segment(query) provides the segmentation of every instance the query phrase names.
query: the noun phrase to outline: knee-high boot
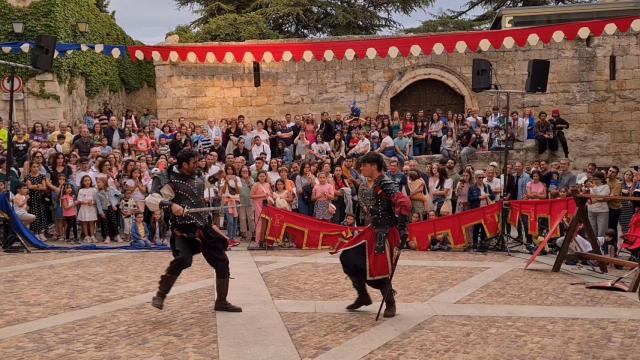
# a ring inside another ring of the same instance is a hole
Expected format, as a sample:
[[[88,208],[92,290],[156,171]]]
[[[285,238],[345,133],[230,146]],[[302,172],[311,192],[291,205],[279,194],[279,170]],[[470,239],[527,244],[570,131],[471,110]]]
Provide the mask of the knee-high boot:
[[[159,286],[156,296],[153,297],[152,302],[152,306],[153,306],[161,310],[163,309],[164,301],[167,295],[176,281],[178,277],[174,275],[165,274],[160,277]]]
[[[214,307],[214,310],[218,311],[233,312],[242,312],[241,307],[235,306],[228,302],[226,298],[228,293],[229,285],[229,278],[224,279],[220,279],[216,278],[216,299]]]
[[[389,285],[380,290],[383,297],[383,299],[386,293],[385,307],[384,314],[383,312],[383,317],[388,318],[394,317],[396,314],[396,308],[395,297],[394,298],[395,292],[396,291],[391,288],[387,295],[387,288],[391,286],[392,285]]]
[[[363,306],[367,306],[372,304],[372,301],[367,291],[365,279],[361,278],[354,277],[350,277],[354,288],[356,289],[358,296],[354,302],[346,307],[346,309],[351,310],[355,310]]]

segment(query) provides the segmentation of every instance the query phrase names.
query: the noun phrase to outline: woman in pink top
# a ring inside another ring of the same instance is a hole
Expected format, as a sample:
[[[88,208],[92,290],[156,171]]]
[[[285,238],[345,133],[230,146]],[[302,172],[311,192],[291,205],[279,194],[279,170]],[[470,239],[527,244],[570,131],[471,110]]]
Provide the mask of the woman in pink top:
[[[258,181],[253,186],[250,193],[250,196],[253,201],[254,209],[254,215],[256,223],[255,228],[255,239],[258,246],[262,240],[263,233],[262,232],[262,222],[260,216],[264,205],[273,205],[274,203],[271,187],[268,181],[267,173],[263,170],[259,170],[257,177]]]
[[[305,123],[304,129],[306,138],[309,143],[309,146],[315,143],[316,141],[316,127],[313,119],[312,118],[308,118]]]
[[[531,172],[532,181],[527,184],[527,193],[526,198],[530,200],[543,199],[547,199],[547,192],[546,187],[544,183],[540,181],[541,175],[541,171],[535,170]]]
[[[318,218],[318,219],[330,221],[334,215],[330,211],[330,206],[335,194],[335,190],[333,185],[328,180],[327,174],[321,171],[318,175],[318,179],[319,183],[314,186],[312,193],[312,199],[315,203],[314,210],[314,217]]]

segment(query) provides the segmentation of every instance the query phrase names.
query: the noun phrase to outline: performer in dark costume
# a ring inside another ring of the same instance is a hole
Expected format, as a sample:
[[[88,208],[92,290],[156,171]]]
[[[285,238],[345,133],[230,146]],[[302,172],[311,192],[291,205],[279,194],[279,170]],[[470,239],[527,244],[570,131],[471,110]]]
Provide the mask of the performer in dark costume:
[[[384,159],[379,153],[371,152],[359,159],[360,170],[362,175],[373,180],[373,190],[375,194],[375,199],[370,211],[370,227],[360,233],[352,239],[347,239],[339,243],[333,253],[341,252],[340,259],[343,270],[349,277],[358,294],[356,300],[346,308],[350,311],[373,303],[367,291],[366,284],[381,291],[383,298],[387,294],[384,317],[393,317],[396,313],[394,291],[391,287],[390,276],[393,262],[401,244],[406,245],[408,235],[407,230],[408,217],[410,213],[411,205],[410,199],[398,190],[397,184],[383,173],[384,169]]]
[[[156,296],[152,300],[152,306],[162,310],[166,296],[183,270],[190,267],[192,263],[193,256],[201,251],[208,264],[214,268],[216,273],[216,299],[214,308],[216,311],[241,312],[241,308],[233,305],[226,300],[228,292],[230,275],[228,258],[225,252],[228,245],[227,238],[213,229],[210,215],[206,213],[184,213],[185,208],[201,208],[206,206],[203,200],[204,188],[204,181],[195,177],[198,166],[199,155],[196,151],[184,149],[177,154],[177,167],[179,174],[169,170],[169,181],[161,191],[165,200],[159,204],[164,211],[172,213],[170,244],[174,258],[160,279],[159,286]]]

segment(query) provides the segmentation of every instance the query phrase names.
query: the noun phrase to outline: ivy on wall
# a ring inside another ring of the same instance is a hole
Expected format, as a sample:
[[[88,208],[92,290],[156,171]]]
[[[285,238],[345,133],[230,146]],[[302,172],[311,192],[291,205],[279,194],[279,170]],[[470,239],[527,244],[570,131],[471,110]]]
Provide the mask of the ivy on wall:
[[[56,35],[58,42],[132,45],[137,43],[120,28],[109,14],[101,13],[95,4],[95,0],[39,0],[24,8],[17,8],[10,5],[7,0],[0,0],[0,42],[15,41],[34,41],[38,34]],[[153,64],[148,62],[131,62],[127,54],[122,54],[121,58],[117,59],[90,51],[74,52],[63,58],[54,59],[53,71],[60,82],[69,84],[75,87],[75,77],[84,77],[86,81],[86,95],[91,99],[105,89],[115,92],[123,89],[129,92],[138,90],[147,85],[155,88],[155,74]],[[30,54],[5,54],[0,52],[0,59],[25,64],[30,64]],[[13,34],[12,23],[15,18],[25,23],[25,33],[19,36]],[[77,23],[81,20],[88,21],[90,32],[82,37],[77,31]],[[33,72],[19,69],[18,73],[25,81],[37,75]],[[4,66],[0,71],[0,75],[6,74],[8,70]]]

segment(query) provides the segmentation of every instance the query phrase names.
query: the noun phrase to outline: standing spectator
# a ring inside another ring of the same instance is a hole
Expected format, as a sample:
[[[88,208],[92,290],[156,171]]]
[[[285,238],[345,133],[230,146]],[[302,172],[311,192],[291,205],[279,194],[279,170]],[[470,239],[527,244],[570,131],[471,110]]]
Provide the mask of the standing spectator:
[[[461,148],[460,155],[461,169],[464,170],[469,163],[471,157],[475,155],[476,151],[476,143],[477,139],[475,133],[470,129],[468,124],[464,124],[462,132],[459,136],[458,140]]]
[[[494,196],[490,186],[484,184],[484,172],[481,170],[476,170],[474,174],[475,178],[475,182],[469,186],[468,196],[469,209],[474,209],[483,206],[489,205],[490,200],[494,200]],[[487,252],[486,243],[486,233],[483,224],[475,224],[473,229],[472,246],[472,250],[482,252]]]
[[[83,127],[80,131],[80,138],[76,140],[73,144],[73,151],[77,151],[80,157],[89,157],[91,150],[94,146],[94,142],[90,138],[90,134],[88,129]]]
[[[45,129],[43,124],[40,122],[35,122],[32,128],[30,135],[30,140],[33,148],[39,148],[42,143],[48,142],[48,135]]]
[[[557,151],[559,142],[562,147],[564,153],[564,157],[567,158],[569,153],[567,141],[565,137],[564,130],[567,130],[569,127],[569,123],[564,119],[560,117],[560,113],[558,109],[554,109],[552,112],[552,118],[550,122],[552,126],[554,138],[552,140],[550,144],[550,150]]]
[[[88,109],[87,110],[83,118],[83,122],[85,126],[86,125],[88,129],[94,129],[95,123],[95,117],[94,112]]]
[[[502,187],[500,178],[496,177],[496,170],[497,164],[492,162],[486,171],[486,177],[484,180],[485,184],[489,185],[491,188],[496,200],[501,199],[502,195]]]
[[[46,178],[40,171],[40,164],[37,162],[33,162],[30,166],[30,171],[26,176],[24,181],[29,191],[29,197],[27,203],[31,213],[37,217],[31,225],[32,232],[42,241],[47,241],[45,234],[48,225],[47,222],[47,209],[45,203],[45,197],[50,185],[49,181]]]
[[[596,236],[604,236],[605,232],[608,228],[609,214],[609,207],[607,203],[608,201],[604,199],[589,199],[588,206],[588,218]],[[605,175],[600,172],[596,172],[591,179],[591,184],[588,184],[590,194],[595,195],[610,196],[610,188],[605,182]]]
[[[275,207],[281,209],[291,211],[292,209],[293,197],[291,193],[287,190],[283,179],[276,179],[275,186],[274,185],[275,191],[273,192]]]
[[[446,169],[443,167],[438,167],[436,175],[435,173],[437,181],[431,194],[435,212],[437,216],[441,216],[450,215],[452,212],[452,207],[451,200],[453,189],[453,180],[448,177]]]
[[[608,221],[608,228],[614,230],[614,236],[616,243],[618,239],[618,232],[617,230],[622,208],[622,202],[619,200],[609,200],[608,203],[609,210]],[[616,166],[612,166],[608,169],[607,176],[607,184],[610,190],[610,196],[621,196],[622,188],[622,184],[617,177],[619,173],[619,168]]]
[[[131,233],[131,227],[134,220],[134,214],[138,211],[136,203],[132,198],[132,189],[125,188],[122,200],[120,202],[119,210],[121,215],[123,219],[123,232],[125,237],[129,238]]]
[[[312,201],[314,201],[314,217],[321,220],[330,221],[333,216],[335,209],[332,211],[331,207],[333,206],[331,202],[334,198],[335,191],[333,185],[328,180],[327,174],[323,172],[318,172],[318,183],[313,187],[312,196]]]
[[[527,133],[526,139],[528,140],[532,140],[536,138],[535,123],[536,125],[535,118],[533,112],[530,108],[525,109],[525,110],[523,118],[524,118],[526,125],[526,135]]]
[[[342,132],[336,132],[334,138],[330,142],[330,156],[332,159],[334,164],[341,164],[346,156],[346,148],[345,143],[343,140],[343,136]]]
[[[96,197],[96,206],[100,220],[101,233],[104,243],[110,243],[112,239],[117,242],[119,238],[117,220],[117,207],[119,195],[114,188],[108,186],[106,178],[101,176],[96,179],[97,190]]]
[[[526,189],[527,193],[526,198],[528,200],[541,200],[547,198],[547,190],[544,182],[541,181],[542,173],[538,170],[533,170],[531,174],[531,181],[527,185]]]
[[[227,225],[227,235],[230,239],[229,246],[234,246],[239,244],[237,239],[238,219],[239,216],[237,206],[240,202],[240,193],[242,185],[242,181],[234,173],[233,165],[225,165],[225,177],[221,180],[220,191],[222,198],[222,204],[227,207],[224,211]]]
[[[151,114],[149,108],[145,108],[142,115],[139,120],[142,128],[149,126],[152,120],[156,119],[155,115]]]
[[[439,114],[437,112],[432,115],[432,118],[429,124],[428,137],[430,140],[430,144],[431,154],[439,154],[440,152],[441,144],[442,130],[444,126]],[[429,143],[429,139],[427,142]]]
[[[268,181],[267,172],[260,170],[257,177],[257,181],[252,187],[250,195],[253,201],[254,215],[256,223],[255,227],[256,235],[255,239],[258,244],[265,240],[263,232],[262,221],[260,217],[264,205],[273,205],[274,203],[271,187]]]
[[[421,178],[416,170],[409,170],[408,175],[408,184],[409,196],[411,200],[412,204],[412,214],[417,214],[421,221],[428,207],[428,196],[426,193],[426,185],[423,179]]]
[[[298,209],[299,213],[309,216],[313,216],[313,204],[312,195],[313,189],[316,184],[316,180],[311,171],[311,165],[305,162],[301,165],[300,172],[296,178],[296,187],[298,202]]]
[[[537,143],[538,149],[538,155],[542,154],[549,148],[549,144],[553,141],[553,132],[552,125],[547,120],[547,114],[543,111],[539,113],[539,121],[535,125],[535,138]]]
[[[120,142],[125,140],[125,134],[124,129],[118,127],[117,122],[117,118],[113,116],[109,119],[108,127],[105,129],[103,129],[103,135],[108,139],[108,144],[114,149],[120,148]]]
[[[347,179],[343,174],[342,168],[339,166],[335,168],[334,173],[332,178],[332,182],[334,187],[334,195],[333,204],[335,208],[335,213],[333,217],[333,223],[339,224],[342,222],[347,211],[347,203],[351,203],[350,196],[351,198],[351,190],[349,183]]]
[[[332,154],[330,145],[324,141],[324,135],[318,134],[316,140],[316,142],[311,145],[311,153],[318,159],[324,160]]]
[[[65,242],[70,242],[70,232],[73,228],[74,242],[79,242],[77,227],[77,207],[76,202],[74,196],[74,191],[73,186],[69,183],[65,183],[62,187],[62,193],[61,200],[63,211],[63,216],[66,224],[65,237]]]
[[[253,139],[254,143],[251,149],[251,155],[254,162],[259,158],[262,153],[266,154],[266,158],[264,160],[268,162],[271,158],[271,150],[269,146],[263,142],[262,138],[260,136],[256,135]]]
[[[442,153],[442,158],[446,160],[455,159],[457,158],[457,143],[456,139],[454,135],[454,129],[451,127],[449,127],[446,134],[442,137],[441,142],[442,140],[440,151],[441,155]]]
[[[80,221],[82,225],[82,232],[85,236],[83,240],[87,243],[95,242],[95,222],[97,219],[96,196],[97,191],[95,187],[93,187],[93,182],[91,176],[86,175],[81,178],[81,187],[78,193],[78,202],[80,205],[80,209],[78,215],[78,221]]]
[[[622,202],[622,207],[620,212],[620,216],[619,220],[623,235],[629,231],[630,221],[635,212],[635,208],[633,202],[626,200]],[[633,170],[628,170],[624,172],[621,191],[621,196],[633,196],[633,192],[635,189],[635,183],[633,179]]]
[[[456,189],[457,199],[455,211],[457,213],[465,211],[469,209],[468,196],[469,187],[471,186],[472,179],[472,175],[470,171],[464,171],[460,180],[457,185]]]
[[[577,181],[576,180],[576,175],[570,171],[570,159],[560,159],[560,169],[558,185],[559,189],[565,188],[566,189],[570,189],[576,186]]]
[[[243,166],[240,171],[241,184],[240,189],[240,197],[239,218],[241,236],[251,243],[255,228],[254,212],[252,208],[251,195],[251,191],[255,181],[252,179],[250,170],[247,166]]]
[[[426,154],[426,140],[428,133],[428,129],[427,129],[423,120],[417,120],[414,127],[413,131],[413,156],[418,156]]]

